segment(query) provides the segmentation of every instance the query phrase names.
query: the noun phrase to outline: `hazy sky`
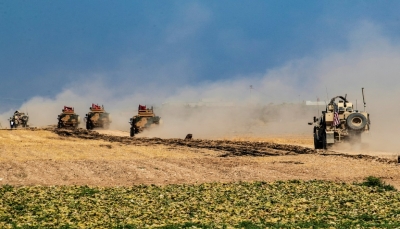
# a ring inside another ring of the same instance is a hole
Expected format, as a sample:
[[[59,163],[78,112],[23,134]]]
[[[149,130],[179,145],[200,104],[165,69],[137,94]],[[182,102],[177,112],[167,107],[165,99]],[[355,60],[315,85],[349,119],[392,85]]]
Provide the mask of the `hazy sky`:
[[[146,1],[84,1],[80,0],[60,1],[39,1],[0,0],[0,112],[18,106],[35,96],[54,98],[68,88],[80,87],[93,89],[99,83],[105,88],[114,90],[113,94],[139,92],[143,93],[162,90],[172,93],[182,87],[194,87],[215,82],[232,82],[239,85],[243,79],[243,88],[253,84],[250,79],[260,79],[274,74],[265,74],[271,70],[286,65],[292,61],[306,58],[321,59],[328,53],[345,52],[369,34],[365,27],[361,35],[351,38],[361,25],[370,24],[374,28],[373,32],[396,44],[400,36],[400,1],[297,1],[269,1],[265,0],[239,1],[235,0],[171,1],[158,0]],[[310,80],[303,74],[292,74],[300,88]]]

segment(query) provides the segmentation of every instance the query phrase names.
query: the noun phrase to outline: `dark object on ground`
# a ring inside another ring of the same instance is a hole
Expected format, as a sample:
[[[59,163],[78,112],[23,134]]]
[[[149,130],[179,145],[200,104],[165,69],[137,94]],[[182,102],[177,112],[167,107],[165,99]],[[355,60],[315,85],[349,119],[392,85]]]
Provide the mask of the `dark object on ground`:
[[[187,134],[185,138],[185,140],[191,140],[192,138],[192,134]]]

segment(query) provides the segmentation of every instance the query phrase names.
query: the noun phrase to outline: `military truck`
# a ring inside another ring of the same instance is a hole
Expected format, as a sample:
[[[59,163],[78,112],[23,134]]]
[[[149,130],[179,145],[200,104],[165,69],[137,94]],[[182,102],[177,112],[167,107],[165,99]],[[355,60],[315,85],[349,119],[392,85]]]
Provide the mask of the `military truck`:
[[[356,143],[361,143],[361,134],[369,131],[371,123],[369,113],[365,112],[364,87],[362,90],[364,105],[364,111],[360,112],[354,109],[353,104],[346,99],[347,95],[343,96],[337,96],[331,99],[328,105],[326,105],[326,109],[319,118],[314,117],[314,121],[307,124],[314,125],[313,131],[314,143],[314,149],[326,149],[337,143],[345,142]],[[337,98],[340,101],[336,102]]]
[[[12,129],[14,128],[25,127],[23,128],[28,127],[30,126],[28,124],[29,116],[23,112],[17,111],[15,111],[12,117],[9,118],[10,128]]]
[[[130,131],[130,136],[133,137],[137,134],[141,132],[145,129],[160,124],[160,117],[155,115],[154,112],[153,107],[149,108],[146,107],[146,105],[139,105],[138,110],[138,114],[130,118],[130,122],[129,123],[131,124]]]
[[[80,123],[80,119],[79,115],[75,114],[74,109],[73,107],[65,106],[63,107],[61,115],[58,115],[58,121],[57,128],[72,128],[74,129],[78,127]]]
[[[91,104],[93,105],[89,108],[90,112],[86,114],[85,120],[86,124],[86,129],[90,130],[95,128],[99,128],[108,129],[111,122],[111,117],[109,113],[107,113],[104,109],[104,105],[100,106],[97,104]]]

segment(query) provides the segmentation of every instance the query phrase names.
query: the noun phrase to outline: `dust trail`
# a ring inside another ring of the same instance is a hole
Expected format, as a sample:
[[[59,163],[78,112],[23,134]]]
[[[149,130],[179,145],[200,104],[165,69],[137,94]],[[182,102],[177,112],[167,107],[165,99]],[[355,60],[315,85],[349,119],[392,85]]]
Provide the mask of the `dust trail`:
[[[111,128],[125,131],[129,129],[129,118],[137,113],[137,105],[144,104],[155,107],[156,114],[162,117],[164,124],[159,128],[143,133],[143,136],[171,138],[172,137],[183,137],[190,132],[196,137],[215,137],[227,135],[243,135],[247,134],[264,135],[280,133],[311,133],[311,127],[306,125],[316,113],[316,107],[307,107],[301,104],[306,100],[314,101],[318,98],[326,101],[326,88],[330,97],[347,94],[347,98],[363,110],[361,87],[366,88],[367,111],[371,114],[372,130],[369,136],[365,136],[364,140],[368,141],[371,150],[388,150],[397,151],[400,147],[399,137],[400,124],[397,120],[400,109],[398,105],[400,96],[398,71],[400,73],[400,46],[381,35],[376,25],[365,23],[349,35],[349,44],[347,50],[331,51],[322,51],[315,55],[291,61],[284,65],[273,69],[268,69],[265,74],[257,74],[249,76],[236,76],[229,80],[202,83],[194,85],[177,82],[173,84],[158,84],[156,79],[138,86],[133,79],[109,85],[100,78],[107,78],[107,74],[96,74],[86,77],[88,81],[78,84],[71,84],[54,98],[35,97],[22,104],[18,109],[29,111],[31,123],[36,126],[54,125],[63,105],[74,106],[77,113],[83,117],[91,103],[98,103],[104,105],[106,110],[111,113],[113,120]],[[13,111],[13,109],[0,115],[2,126]],[[178,78],[185,78],[182,74]]]

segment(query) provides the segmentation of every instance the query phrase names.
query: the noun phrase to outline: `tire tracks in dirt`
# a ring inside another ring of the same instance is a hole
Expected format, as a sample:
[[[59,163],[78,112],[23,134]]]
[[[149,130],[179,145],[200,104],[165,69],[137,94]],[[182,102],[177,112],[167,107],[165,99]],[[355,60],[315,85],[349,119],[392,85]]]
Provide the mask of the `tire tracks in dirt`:
[[[95,131],[80,129],[59,129],[47,128],[60,136],[67,137],[73,137],[91,140],[102,140],[112,142],[118,142],[122,144],[144,146],[161,144],[172,148],[179,147],[197,148],[202,149],[207,149],[221,152],[220,157],[251,156],[279,156],[305,154],[316,154],[324,156],[335,156],[373,161],[390,164],[398,164],[397,160],[362,154],[353,155],[341,153],[329,150],[317,150],[306,147],[294,145],[265,142],[239,141],[223,140],[191,139],[192,140],[176,139],[146,138],[136,138],[101,134]]]
[[[264,142],[239,141],[221,140],[191,139],[192,140],[176,139],[146,138],[135,138],[119,136],[115,136],[103,134],[93,131],[82,129],[68,130],[70,129],[54,129],[53,131],[60,136],[69,137],[75,137],[83,139],[99,140],[103,140],[111,142],[118,142],[124,144],[143,146],[160,144],[172,147],[182,147],[206,149],[223,152],[219,157],[246,156],[280,156],[285,155],[308,154],[313,154],[317,152],[313,149],[294,145],[288,145]]]

